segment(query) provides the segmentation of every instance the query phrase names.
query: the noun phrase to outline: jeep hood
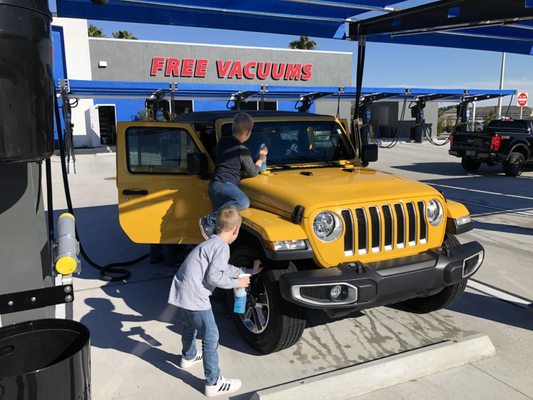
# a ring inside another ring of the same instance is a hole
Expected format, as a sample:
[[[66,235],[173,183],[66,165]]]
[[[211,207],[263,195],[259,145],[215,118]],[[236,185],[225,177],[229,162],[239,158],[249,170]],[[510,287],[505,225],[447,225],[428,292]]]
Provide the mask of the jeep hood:
[[[308,217],[313,210],[335,206],[352,205],[372,201],[398,201],[430,196],[442,198],[440,193],[428,185],[387,173],[365,168],[346,169],[331,167],[327,168],[302,168],[287,170],[274,171],[241,181],[241,187],[250,198],[253,207],[273,211],[278,210],[290,215],[296,205],[305,207],[304,217]]]

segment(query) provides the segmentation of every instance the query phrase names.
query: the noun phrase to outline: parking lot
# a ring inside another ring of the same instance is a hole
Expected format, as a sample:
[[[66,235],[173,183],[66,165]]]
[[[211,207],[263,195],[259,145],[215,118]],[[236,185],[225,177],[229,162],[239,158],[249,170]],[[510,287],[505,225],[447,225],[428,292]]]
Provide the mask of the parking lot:
[[[474,216],[475,230],[459,237],[460,241],[479,240],[487,250],[485,262],[461,300],[449,309],[425,315],[413,314],[399,308],[381,307],[332,321],[319,311],[307,313],[307,328],[301,341],[289,349],[266,356],[257,354],[239,336],[219,297],[214,298],[214,309],[221,336],[220,343],[221,368],[225,376],[242,378],[244,387],[231,399],[247,399],[258,390],[314,376],[448,340],[457,340],[478,333],[488,335],[497,349],[494,357],[357,397],[361,399],[452,399],[524,399],[533,398],[533,310],[528,305],[533,299],[532,251],[533,241],[533,169],[516,178],[506,177],[498,166],[481,168],[477,174],[465,174],[458,159],[447,155],[448,146],[436,147],[429,144],[400,143],[394,149],[380,150],[379,161],[371,167],[428,183],[444,193],[447,198],[463,202]],[[133,277],[128,282],[106,283],[99,280],[97,272],[84,262],[82,274],[76,280],[75,318],[91,328],[93,399],[139,399],[204,398],[202,366],[184,372],[177,367],[180,349],[179,326],[174,309],[166,304],[169,285],[176,268],[150,264],[147,260],[131,268]],[[77,155],[77,174],[70,174],[71,190],[82,244],[94,260],[103,264],[134,258],[148,251],[148,247],[131,243],[120,229],[117,220],[114,152],[91,153]],[[65,208],[58,157],[53,157],[56,209]]]

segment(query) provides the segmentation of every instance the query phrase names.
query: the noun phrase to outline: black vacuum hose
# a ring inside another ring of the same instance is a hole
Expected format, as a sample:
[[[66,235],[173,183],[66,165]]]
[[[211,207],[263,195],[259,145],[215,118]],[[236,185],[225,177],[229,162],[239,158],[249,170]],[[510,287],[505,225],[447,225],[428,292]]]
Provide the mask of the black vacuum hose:
[[[146,254],[130,261],[113,263],[103,266],[93,261],[87,254],[84,249],[76,227],[76,236],[80,244],[80,253],[87,263],[100,272],[100,279],[106,281],[121,281],[129,279],[131,276],[131,271],[123,268],[116,268],[118,267],[131,266],[147,258],[150,254]],[[65,156],[65,146],[63,138],[62,129],[59,111],[59,106],[57,96],[54,96],[55,100],[55,110],[56,126],[58,134],[58,138],[60,154],[63,183],[69,213],[74,214],[70,192]],[[51,180],[48,184],[48,189],[51,194]],[[53,214],[53,209],[47,211]]]

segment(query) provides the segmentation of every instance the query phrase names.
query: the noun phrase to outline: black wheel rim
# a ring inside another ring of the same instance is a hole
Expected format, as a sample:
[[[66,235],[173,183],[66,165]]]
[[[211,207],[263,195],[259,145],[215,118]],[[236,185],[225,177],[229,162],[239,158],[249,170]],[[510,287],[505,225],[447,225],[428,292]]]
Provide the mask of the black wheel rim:
[[[523,167],[523,163],[521,159],[519,158],[518,158],[514,160],[513,167],[516,174],[518,174],[521,172],[522,172]]]

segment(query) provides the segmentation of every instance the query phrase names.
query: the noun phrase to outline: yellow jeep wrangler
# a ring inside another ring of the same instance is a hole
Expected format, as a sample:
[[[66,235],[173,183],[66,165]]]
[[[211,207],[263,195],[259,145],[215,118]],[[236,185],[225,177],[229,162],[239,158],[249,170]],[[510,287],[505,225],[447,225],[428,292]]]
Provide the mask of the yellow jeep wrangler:
[[[256,258],[264,260],[265,270],[253,279],[249,290],[247,310],[244,314],[232,314],[238,330],[253,347],[264,353],[274,352],[293,345],[301,337],[305,325],[304,308],[321,309],[334,316],[378,306],[403,302],[421,312],[430,312],[450,305],[462,295],[469,277],[477,271],[483,261],[484,249],[478,242],[460,244],[455,235],[472,229],[469,211],[461,204],[445,199],[441,193],[427,185],[362,166],[377,159],[377,148],[362,144],[359,137],[353,145],[339,120],[333,117],[306,113],[259,111],[250,113],[255,121],[252,137],[246,144],[254,156],[263,142],[269,147],[267,170],[256,177],[242,180],[241,186],[251,200],[251,208],[242,211],[243,225],[238,239],[232,246],[231,264],[250,267]],[[212,210],[206,187],[215,164],[213,156],[217,141],[221,136],[230,135],[234,111],[184,113],[173,122],[131,122],[119,124],[117,147],[117,177],[120,224],[128,236],[136,243],[195,244],[202,242],[198,219]]]

